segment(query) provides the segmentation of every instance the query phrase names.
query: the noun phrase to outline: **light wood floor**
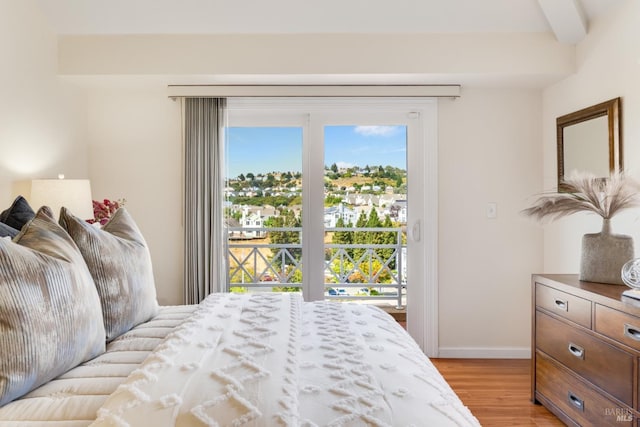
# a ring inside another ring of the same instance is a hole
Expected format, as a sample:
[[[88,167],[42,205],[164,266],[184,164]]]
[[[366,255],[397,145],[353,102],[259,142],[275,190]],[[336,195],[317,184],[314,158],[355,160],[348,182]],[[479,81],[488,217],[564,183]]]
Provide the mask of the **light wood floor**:
[[[564,424],[542,406],[531,403],[530,360],[526,359],[441,359],[431,358],[434,364],[463,402],[471,411],[484,427],[505,426],[513,427],[540,426],[564,426]]]

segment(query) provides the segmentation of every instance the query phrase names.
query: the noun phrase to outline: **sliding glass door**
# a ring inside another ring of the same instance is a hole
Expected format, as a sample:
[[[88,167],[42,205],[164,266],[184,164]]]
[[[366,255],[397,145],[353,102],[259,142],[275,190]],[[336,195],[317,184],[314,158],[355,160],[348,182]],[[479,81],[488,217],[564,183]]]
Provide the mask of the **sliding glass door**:
[[[432,102],[354,99],[238,99],[229,99],[229,122],[226,134],[226,223],[228,259],[228,289],[237,292],[263,292],[268,291],[301,292],[306,300],[326,299],[411,307],[413,298],[421,309],[415,311],[413,322],[424,330],[425,280],[425,265],[435,269],[435,263],[427,256],[428,246],[422,237],[427,203],[425,168],[430,161],[425,155],[425,117],[434,111]],[[431,211],[431,220],[438,216]]]
[[[225,209],[228,255],[228,290],[235,292],[276,291],[299,292],[303,283],[302,262],[302,229],[301,225],[302,211],[302,128],[291,126],[231,126],[227,130]]]
[[[350,124],[324,125],[324,215],[325,269],[324,274],[325,298],[344,300],[363,300],[373,302],[388,302],[402,309],[405,305],[406,269],[406,230],[408,202],[407,197],[407,126],[394,124]]]

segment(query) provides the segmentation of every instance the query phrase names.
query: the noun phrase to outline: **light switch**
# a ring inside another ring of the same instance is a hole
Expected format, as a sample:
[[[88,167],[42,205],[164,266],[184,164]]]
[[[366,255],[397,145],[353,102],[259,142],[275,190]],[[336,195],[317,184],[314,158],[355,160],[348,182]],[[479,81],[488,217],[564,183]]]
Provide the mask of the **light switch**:
[[[487,218],[493,219],[497,217],[497,204],[493,202],[491,202],[487,204],[487,208],[486,212]]]

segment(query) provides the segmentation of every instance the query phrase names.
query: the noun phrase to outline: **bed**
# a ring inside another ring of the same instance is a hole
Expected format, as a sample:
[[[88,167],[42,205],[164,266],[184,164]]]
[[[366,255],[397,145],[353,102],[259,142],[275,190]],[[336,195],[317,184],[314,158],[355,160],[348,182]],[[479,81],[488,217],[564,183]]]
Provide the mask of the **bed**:
[[[318,301],[305,303],[296,293],[212,294],[197,305],[159,307],[156,302],[147,248],[136,225],[123,208],[101,230],[86,224],[63,209],[59,226],[46,209],[39,210],[14,238],[0,240],[0,427],[213,426],[474,426],[480,425],[407,333],[387,314],[372,305]]]

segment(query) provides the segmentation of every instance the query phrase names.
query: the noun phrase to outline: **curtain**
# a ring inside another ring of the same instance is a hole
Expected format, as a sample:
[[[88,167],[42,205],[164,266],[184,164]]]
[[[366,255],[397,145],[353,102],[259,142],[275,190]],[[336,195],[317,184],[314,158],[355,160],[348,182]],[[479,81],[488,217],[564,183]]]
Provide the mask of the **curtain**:
[[[224,128],[226,121],[226,98],[185,98],[184,103],[184,207],[185,229],[184,243],[185,253],[184,283],[185,287],[185,304],[197,304],[211,293],[226,290],[226,246],[224,238],[223,199]]]

